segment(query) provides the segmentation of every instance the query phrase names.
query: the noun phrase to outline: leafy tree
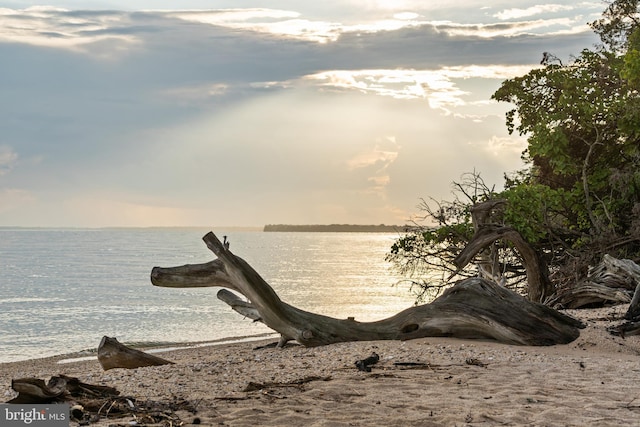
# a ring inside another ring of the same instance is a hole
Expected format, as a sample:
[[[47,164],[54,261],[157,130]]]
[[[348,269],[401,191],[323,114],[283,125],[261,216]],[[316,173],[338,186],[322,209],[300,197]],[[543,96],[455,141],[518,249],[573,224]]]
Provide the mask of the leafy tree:
[[[523,155],[528,168],[511,177],[506,177],[505,190],[497,194],[483,185],[484,193],[451,203],[439,202],[435,209],[423,204],[421,208],[431,220],[431,225],[401,239],[394,246],[389,257],[401,270],[450,266],[455,254],[471,236],[470,207],[484,198],[497,197],[508,200],[499,220],[517,230],[546,258],[557,284],[573,283],[586,273],[589,265],[599,261],[605,252],[617,257],[637,259],[640,253],[640,0],[617,0],[610,3],[601,19],[590,24],[602,41],[595,49],[584,49],[570,64],[564,64],[552,54],[544,53],[543,67],[532,70],[526,75],[505,81],[491,99],[515,105],[506,115],[507,130],[528,137],[528,146]],[[439,258],[438,262],[423,259]]]
[[[637,89],[638,73],[638,0],[619,0],[611,3],[599,21],[591,24],[603,42],[595,51],[583,50],[573,63],[565,66],[556,62],[548,63],[544,68],[533,70],[525,76],[505,81],[492,99],[513,103],[516,107],[507,114],[508,131],[528,136],[528,146],[524,157],[530,162],[529,179],[517,183],[506,191],[521,192],[523,186],[542,185],[550,198],[554,201],[549,211],[554,213],[551,224],[536,231],[543,235],[549,235],[555,228],[563,231],[558,242],[576,250],[590,252],[599,257],[604,250],[625,244],[630,238],[637,239],[634,229],[640,207],[640,128],[639,113],[640,97]],[[629,249],[627,256],[638,255],[637,241]]]

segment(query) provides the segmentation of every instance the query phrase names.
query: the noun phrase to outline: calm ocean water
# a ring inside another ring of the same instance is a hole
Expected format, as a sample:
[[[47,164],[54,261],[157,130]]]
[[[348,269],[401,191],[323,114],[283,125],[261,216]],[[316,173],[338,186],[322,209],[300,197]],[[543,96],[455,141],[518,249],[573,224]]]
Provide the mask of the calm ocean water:
[[[0,363],[67,353],[96,348],[104,335],[112,336],[125,343],[185,343],[267,334],[273,331],[263,325],[244,319],[215,297],[218,288],[171,289],[151,286],[149,276],[153,266],[165,267],[210,261],[214,257],[201,239],[210,230],[201,228],[53,229],[24,229],[0,228]],[[352,316],[361,321],[380,320],[412,305],[413,299],[406,287],[394,286],[401,278],[393,273],[384,258],[397,235],[373,233],[270,233],[213,229],[218,236],[229,235],[232,252],[248,261],[276,291],[284,301],[305,310],[340,318]]]

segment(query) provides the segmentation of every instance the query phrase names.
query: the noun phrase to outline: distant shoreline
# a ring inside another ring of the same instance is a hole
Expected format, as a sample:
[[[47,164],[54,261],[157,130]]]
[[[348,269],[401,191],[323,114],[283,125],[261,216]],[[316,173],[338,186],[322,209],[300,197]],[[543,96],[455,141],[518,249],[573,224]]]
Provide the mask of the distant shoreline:
[[[274,224],[269,224],[264,226],[263,232],[404,232],[411,228],[411,226],[405,225],[386,225],[382,224],[378,225],[356,225],[352,224],[306,225]]]

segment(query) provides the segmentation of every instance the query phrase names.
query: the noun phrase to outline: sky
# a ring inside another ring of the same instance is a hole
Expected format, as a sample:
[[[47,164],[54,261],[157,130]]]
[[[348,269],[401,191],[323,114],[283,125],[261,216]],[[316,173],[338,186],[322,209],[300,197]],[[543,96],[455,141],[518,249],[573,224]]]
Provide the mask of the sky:
[[[544,51],[566,60],[598,42],[587,24],[599,18],[606,5],[600,1],[404,0],[331,0],[308,2],[290,0],[178,1],[124,0],[0,1],[0,226],[49,227],[243,226],[258,227],[268,224],[405,224],[417,216],[420,199],[450,200],[452,183],[468,172],[479,172],[486,183],[501,188],[504,174],[520,169],[526,138],[507,133],[504,115],[512,106],[489,100],[502,82],[538,67]]]

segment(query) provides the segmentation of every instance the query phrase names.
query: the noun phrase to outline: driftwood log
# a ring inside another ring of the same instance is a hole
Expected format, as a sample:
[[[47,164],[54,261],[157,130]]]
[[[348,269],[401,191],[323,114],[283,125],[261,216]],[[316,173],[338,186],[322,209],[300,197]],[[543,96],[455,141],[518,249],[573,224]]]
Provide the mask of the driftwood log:
[[[619,275],[630,277],[635,284],[635,290],[627,312],[625,316],[626,319],[631,321],[640,322],[640,266],[630,260],[620,260],[616,266]]]
[[[548,301],[549,306],[561,308],[580,308],[594,306],[621,304],[630,304],[626,316],[626,320],[640,320],[640,275],[640,267],[632,261],[627,259],[617,259],[605,253],[601,262],[590,269],[586,278],[573,285],[559,288]]]
[[[153,401],[146,399],[138,399],[132,396],[123,396],[115,387],[85,383],[76,378],[60,374],[50,378],[48,382],[38,378],[21,378],[12,380],[11,388],[19,395],[5,403],[12,404],[52,404],[65,403],[70,405],[69,417],[69,425],[78,425],[83,426],[92,425],[104,418],[121,418],[127,416],[132,416],[134,421],[126,423],[115,421],[107,425],[116,426],[128,425],[143,426],[147,425],[160,426],[182,426],[186,424],[177,416],[176,411],[181,410],[195,413],[196,409],[192,403],[182,399],[173,398],[162,401]],[[10,425],[26,425],[22,421]],[[32,425],[44,425],[36,422]]]
[[[92,398],[110,397],[117,396],[119,393],[115,388],[106,386],[83,383],[77,378],[64,375],[53,376],[46,384],[44,380],[36,378],[22,378],[12,380],[11,388],[19,395],[6,403],[15,404],[37,404],[74,401],[79,397]]]
[[[98,360],[104,371],[111,369],[118,368],[134,369],[140,367],[165,365],[174,363],[172,362],[126,346],[122,344],[115,338],[104,336],[101,341],[98,348]]]
[[[207,246],[219,258],[207,263],[166,268],[154,267],[151,273],[151,281],[155,286],[170,287],[202,287],[215,286],[231,289],[243,295],[249,302],[224,289],[219,292],[218,297],[244,316],[262,322],[281,335],[279,347],[292,340],[309,347],[349,341],[382,340],[404,340],[425,337],[451,337],[495,340],[503,343],[525,345],[549,345],[571,342],[579,336],[579,329],[585,327],[582,323],[541,304],[527,300],[516,293],[487,280],[476,277],[459,282],[430,304],[411,307],[389,318],[373,322],[357,322],[353,318],[337,319],[301,310],[282,301],[276,293],[248,263],[235,255],[212,233],[208,233],[203,239]]]

